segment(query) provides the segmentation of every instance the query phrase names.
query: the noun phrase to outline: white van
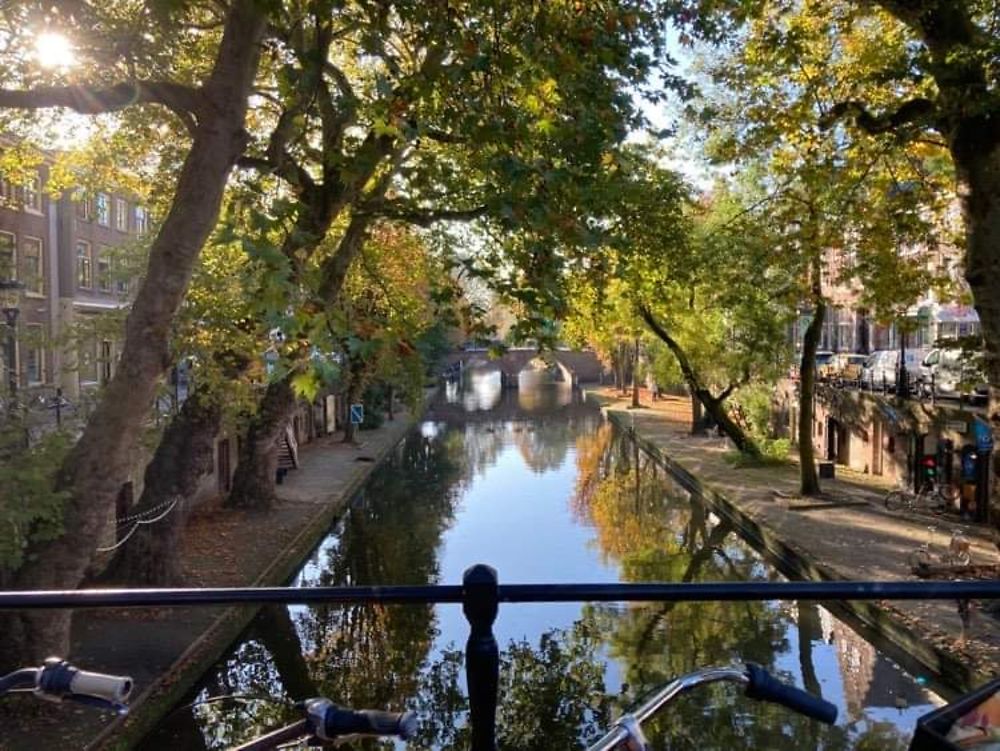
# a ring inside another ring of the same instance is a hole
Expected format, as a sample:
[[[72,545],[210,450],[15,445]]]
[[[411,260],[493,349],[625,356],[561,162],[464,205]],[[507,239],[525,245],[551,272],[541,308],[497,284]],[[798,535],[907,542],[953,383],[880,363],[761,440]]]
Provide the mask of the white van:
[[[936,395],[947,396],[967,395],[984,396],[988,393],[987,379],[975,355],[964,350],[960,347],[939,347],[930,351],[921,363],[919,384],[921,393],[929,395],[932,387]]]

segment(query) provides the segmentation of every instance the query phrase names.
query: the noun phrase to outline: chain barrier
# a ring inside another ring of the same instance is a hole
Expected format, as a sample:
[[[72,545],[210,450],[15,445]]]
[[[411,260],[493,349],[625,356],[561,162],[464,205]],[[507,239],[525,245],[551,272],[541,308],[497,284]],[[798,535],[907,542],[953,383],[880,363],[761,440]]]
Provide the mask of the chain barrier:
[[[152,514],[156,514],[161,510],[177,503],[177,499],[165,502],[151,508],[125,517],[117,518],[114,523],[116,527],[122,526],[130,522],[140,520]]]
[[[139,518],[134,525],[124,537],[113,545],[108,547],[97,547],[97,552],[103,553],[113,551],[125,544],[131,537],[141,526],[153,524],[167,517],[172,511],[177,504],[179,499],[175,499],[168,504],[161,504],[160,509],[165,505],[169,505],[164,512],[153,518],[149,519],[143,519]],[[151,513],[155,509],[149,509],[146,513]],[[137,514],[134,518],[142,515]]]

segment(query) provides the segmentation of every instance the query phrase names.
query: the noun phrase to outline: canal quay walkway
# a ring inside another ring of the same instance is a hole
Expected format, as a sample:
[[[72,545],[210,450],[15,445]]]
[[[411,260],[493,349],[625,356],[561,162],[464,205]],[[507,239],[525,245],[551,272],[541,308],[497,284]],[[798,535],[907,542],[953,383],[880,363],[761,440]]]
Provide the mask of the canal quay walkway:
[[[23,728],[6,722],[0,733],[0,749],[113,749],[133,747],[192,686],[249,624],[259,608],[252,606],[224,607],[96,610],[82,611],[75,616],[71,661],[83,668],[133,676],[135,683],[130,715],[116,719],[108,713],[70,703],[55,705],[27,698],[18,702],[24,706]],[[357,433],[359,445],[344,445],[339,431],[299,447],[300,468],[291,471],[277,488],[280,503],[269,512],[237,511],[216,506],[198,510],[187,524],[182,559],[186,587],[280,586],[286,584],[347,503],[382,460],[397,444],[419,417],[402,411],[380,428]],[[433,391],[424,396],[428,404]]]
[[[620,427],[634,427],[638,441],[665,464],[681,485],[701,496],[779,562],[780,567],[793,578],[819,580],[915,580],[907,564],[907,554],[928,541],[930,524],[937,528],[933,541],[938,550],[946,549],[951,531],[961,529],[971,539],[973,563],[998,563],[1000,559],[989,530],[977,525],[964,525],[934,516],[884,510],[882,499],[891,486],[878,478],[837,467],[838,479],[822,481],[823,499],[799,497],[799,472],[797,464],[739,468],[725,459],[734,450],[726,438],[691,435],[691,400],[670,396],[653,401],[645,390],[639,409],[631,409],[631,395],[623,396],[612,388],[593,388],[587,392]],[[901,651],[915,659],[953,689],[968,691],[1000,673],[1000,620],[973,605],[971,622],[964,640],[956,601],[881,601],[877,603],[846,603],[847,610]]]

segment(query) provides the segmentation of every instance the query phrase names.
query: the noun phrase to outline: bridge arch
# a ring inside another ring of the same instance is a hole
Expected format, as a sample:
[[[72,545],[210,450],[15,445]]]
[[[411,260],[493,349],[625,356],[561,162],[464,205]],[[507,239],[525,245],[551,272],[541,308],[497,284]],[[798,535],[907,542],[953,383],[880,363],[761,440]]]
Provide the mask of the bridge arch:
[[[604,368],[594,352],[564,349],[546,350],[524,347],[526,348],[510,348],[499,357],[491,358],[488,349],[464,350],[452,353],[446,360],[445,376],[457,376],[468,367],[495,369],[500,370],[505,383],[513,387],[517,386],[520,373],[534,360],[539,359],[556,365],[568,382],[575,386],[581,383],[593,383],[601,380]]]

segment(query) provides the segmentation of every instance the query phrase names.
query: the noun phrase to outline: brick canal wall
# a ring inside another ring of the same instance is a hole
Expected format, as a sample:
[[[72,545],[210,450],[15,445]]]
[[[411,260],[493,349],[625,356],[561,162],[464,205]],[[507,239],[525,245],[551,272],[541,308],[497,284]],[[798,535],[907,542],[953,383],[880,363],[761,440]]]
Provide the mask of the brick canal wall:
[[[669,399],[646,403],[646,409],[627,410],[627,402],[609,390],[594,390],[588,394],[601,402],[609,418],[624,428],[634,427],[639,444],[659,461],[687,491],[702,499],[733,524],[784,573],[792,578],[817,581],[887,581],[912,579],[906,560],[908,553],[927,541],[929,517],[886,512],[881,502],[885,486],[879,479],[844,469],[835,480],[825,480],[826,501],[797,498],[798,468],[794,465],[753,468],[736,468],[724,459],[730,448],[723,439],[690,436],[690,410],[685,415],[684,400]],[[848,614],[883,639],[901,655],[913,659],[952,690],[967,691],[984,682],[1000,668],[1000,626],[992,616],[976,613],[964,644],[958,638],[963,628],[954,601],[918,602],[846,602],[841,605]],[[975,563],[1000,562],[988,530],[971,528],[965,530],[972,540]],[[945,546],[948,533],[961,525],[934,517],[939,532],[935,544]]]

